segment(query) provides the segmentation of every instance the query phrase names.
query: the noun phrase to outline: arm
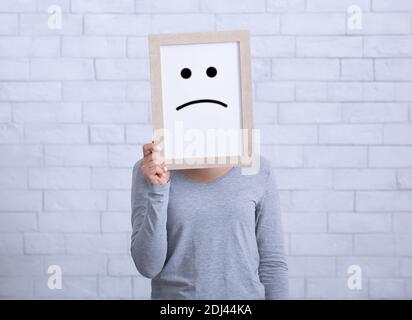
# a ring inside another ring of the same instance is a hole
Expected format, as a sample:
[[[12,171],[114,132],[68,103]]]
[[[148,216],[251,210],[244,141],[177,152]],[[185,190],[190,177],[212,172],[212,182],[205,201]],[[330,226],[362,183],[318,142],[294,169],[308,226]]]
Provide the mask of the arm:
[[[265,187],[265,192],[261,200],[258,204],[257,209],[256,235],[260,259],[259,270],[260,281],[265,285],[265,295],[267,300],[278,299],[288,299],[288,270],[283,235],[279,200],[279,196],[277,190],[275,178],[270,170]]]
[[[133,167],[132,190],[131,197],[132,219],[131,254],[137,269],[144,277],[153,278],[162,270],[166,259],[167,249],[167,233],[166,229],[168,201],[169,199],[170,179],[165,185],[155,185],[145,180],[140,168],[140,161]]]

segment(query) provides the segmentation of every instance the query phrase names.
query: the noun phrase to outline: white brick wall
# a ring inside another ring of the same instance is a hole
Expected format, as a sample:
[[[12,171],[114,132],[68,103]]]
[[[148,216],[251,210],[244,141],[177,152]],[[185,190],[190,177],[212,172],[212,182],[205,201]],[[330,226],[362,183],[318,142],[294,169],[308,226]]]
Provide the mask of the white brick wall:
[[[245,28],[251,30],[255,120],[256,127],[262,130],[262,152],[271,159],[277,172],[289,259],[291,296],[295,298],[412,298],[412,2],[407,0],[96,0],[0,0],[0,298],[148,298],[151,282],[138,275],[129,254],[130,220],[130,169],[141,154],[141,145],[151,139],[151,123],[147,34],[151,32],[209,31]],[[47,286],[47,267],[53,263],[62,267],[63,290],[49,290]],[[55,3],[63,9],[62,30],[52,30],[47,27],[47,8]],[[347,26],[347,8],[354,3],[363,10],[361,30],[350,30]],[[348,268],[358,264],[363,270],[363,290],[348,290]]]

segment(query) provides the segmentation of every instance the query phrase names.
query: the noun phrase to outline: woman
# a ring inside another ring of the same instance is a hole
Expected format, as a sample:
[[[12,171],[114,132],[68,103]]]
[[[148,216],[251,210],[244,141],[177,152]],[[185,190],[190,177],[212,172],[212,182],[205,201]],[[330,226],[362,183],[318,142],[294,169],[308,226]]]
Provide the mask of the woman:
[[[278,197],[274,177],[269,164],[265,158],[261,158],[259,174],[242,176],[240,167],[232,167],[180,170],[168,171],[164,164],[159,161],[159,147],[152,143],[143,146],[144,157],[134,165],[132,187],[132,222],[131,253],[138,271],[144,276],[152,279],[152,299],[286,299],[288,294],[287,266],[284,247]]]

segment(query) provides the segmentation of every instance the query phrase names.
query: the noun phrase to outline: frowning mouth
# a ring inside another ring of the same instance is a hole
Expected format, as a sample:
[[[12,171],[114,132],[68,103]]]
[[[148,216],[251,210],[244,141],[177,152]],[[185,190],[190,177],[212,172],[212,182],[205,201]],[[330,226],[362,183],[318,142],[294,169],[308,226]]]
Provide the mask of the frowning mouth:
[[[201,100],[196,100],[190,101],[181,105],[177,107],[176,108],[177,111],[190,105],[204,103],[214,103],[220,105],[224,107],[228,107],[226,106],[228,105],[218,100],[210,99],[199,99]]]

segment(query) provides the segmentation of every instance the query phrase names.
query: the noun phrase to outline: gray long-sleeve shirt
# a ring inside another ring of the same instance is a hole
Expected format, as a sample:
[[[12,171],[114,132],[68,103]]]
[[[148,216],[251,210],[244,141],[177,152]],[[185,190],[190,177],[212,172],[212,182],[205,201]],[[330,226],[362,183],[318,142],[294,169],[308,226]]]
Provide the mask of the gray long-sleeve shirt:
[[[132,186],[132,222],[131,253],[137,269],[142,275],[152,279],[152,299],[286,299],[288,294],[287,264],[285,254],[278,195],[275,181],[269,162],[261,156],[259,173],[255,175],[241,175],[241,168],[235,167],[223,176],[209,183],[198,182],[177,171],[171,171],[171,179],[166,185],[153,185],[145,180],[140,169],[140,161],[134,166]]]

